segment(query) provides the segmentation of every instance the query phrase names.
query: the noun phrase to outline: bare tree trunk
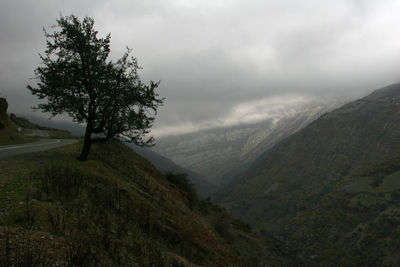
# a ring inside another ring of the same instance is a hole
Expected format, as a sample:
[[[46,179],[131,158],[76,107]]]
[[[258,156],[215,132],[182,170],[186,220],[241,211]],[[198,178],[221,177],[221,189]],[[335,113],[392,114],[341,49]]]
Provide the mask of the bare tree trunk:
[[[85,133],[84,142],[81,153],[78,159],[81,161],[86,161],[89,154],[90,149],[92,141],[91,138],[92,131],[93,129],[92,123],[90,120],[87,125]]]

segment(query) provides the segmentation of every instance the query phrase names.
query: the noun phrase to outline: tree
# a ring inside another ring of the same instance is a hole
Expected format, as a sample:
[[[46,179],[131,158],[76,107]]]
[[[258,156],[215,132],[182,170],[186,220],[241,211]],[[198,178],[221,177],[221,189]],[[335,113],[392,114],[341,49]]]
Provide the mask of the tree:
[[[98,33],[94,28],[94,22],[93,18],[85,17],[81,22],[74,14],[66,17],[60,17],[52,28],[57,29],[52,33],[44,32],[47,39],[47,48],[44,55],[39,55],[43,63],[35,69],[36,87],[26,86],[37,97],[48,101],[35,107],[53,115],[68,113],[77,123],[86,123],[84,142],[79,159],[85,161],[89,154],[91,143],[99,141],[106,141],[114,137],[120,137],[141,146],[151,146],[154,142],[154,138],[145,139],[154,121],[157,109],[164,102],[155,91],[160,83],[151,81],[149,85],[145,85],[141,80],[138,74],[139,67],[136,58],[130,56],[131,52],[129,48],[120,59],[115,62],[108,60],[110,49],[110,33],[103,38],[98,37]]]

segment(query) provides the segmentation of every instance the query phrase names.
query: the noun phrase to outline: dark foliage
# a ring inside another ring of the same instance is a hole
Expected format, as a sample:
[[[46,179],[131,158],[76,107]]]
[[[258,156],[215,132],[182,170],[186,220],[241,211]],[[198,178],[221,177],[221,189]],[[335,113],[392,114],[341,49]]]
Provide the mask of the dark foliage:
[[[168,172],[165,176],[168,181],[173,184],[186,194],[188,200],[191,207],[196,203],[198,199],[196,191],[194,187],[190,182],[187,177],[187,174],[175,174],[171,172]]]
[[[94,22],[93,18],[85,17],[81,22],[75,15],[65,17],[60,17],[54,27],[60,29],[50,33],[44,32],[47,39],[47,48],[45,55],[41,55],[42,65],[36,68],[35,72],[38,82],[37,87],[28,86],[29,90],[40,99],[47,99],[46,103],[39,104],[37,108],[54,115],[66,113],[79,123],[86,123],[86,129],[84,143],[80,157],[81,160],[86,161],[92,141],[106,141],[114,137],[121,137],[138,145],[153,145],[153,137],[147,140],[143,139],[152,125],[158,106],[162,104],[163,99],[158,98],[155,90],[160,83],[151,81],[149,85],[145,85],[141,80],[138,74],[139,67],[136,58],[130,56],[131,51],[128,47],[126,52],[117,62],[108,61],[110,50],[110,34],[103,38],[97,37],[98,33],[94,28]]]
[[[232,231],[231,228],[232,228],[228,221],[224,218],[218,218],[214,224],[214,228],[226,242],[231,243],[233,238],[231,231]]]

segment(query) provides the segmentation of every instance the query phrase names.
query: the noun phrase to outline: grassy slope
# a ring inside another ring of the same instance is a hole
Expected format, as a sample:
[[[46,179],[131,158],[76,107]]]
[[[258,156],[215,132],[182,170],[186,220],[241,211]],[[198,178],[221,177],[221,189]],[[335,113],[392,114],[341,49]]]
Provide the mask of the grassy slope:
[[[54,138],[67,139],[72,138],[72,134],[67,131],[52,128],[44,127],[39,126],[31,123],[27,120],[22,118],[17,118],[17,123],[9,119],[0,121],[7,127],[0,129],[0,145],[10,145],[26,143],[32,142],[45,137],[39,137],[29,136],[32,132],[32,130],[41,130],[47,132],[48,136],[47,138]],[[18,132],[18,128],[22,128],[20,132]]]
[[[79,144],[44,152],[26,155],[0,161],[0,216],[1,221],[0,242],[7,245],[0,248],[0,262],[23,264],[67,265],[71,264],[86,266],[93,264],[109,265],[152,266],[197,266],[256,266],[260,263],[270,265],[290,264],[291,260],[285,260],[283,256],[284,252],[275,241],[261,241],[252,236],[247,225],[233,218],[221,208],[205,201],[190,202],[186,193],[170,183],[148,162],[126,147],[118,143],[93,145],[90,157],[87,162],[79,162],[75,159],[79,151]]]
[[[4,129],[0,129],[0,145],[9,145],[25,143],[31,142],[37,139],[31,137],[27,137],[20,135],[19,135],[17,130],[19,126],[13,122],[9,121],[8,120],[7,125]]]
[[[400,262],[400,171],[399,160],[396,158],[383,163],[371,166],[364,172],[338,186],[340,190],[329,193],[322,197],[314,204],[312,209],[307,209],[299,214],[287,227],[286,232],[287,241],[301,250],[301,254],[305,261],[310,259],[324,266],[331,266],[337,264],[344,266],[397,266]],[[388,164],[395,168],[387,169]]]
[[[65,130],[56,129],[56,128],[45,127],[32,123],[28,120],[24,118],[18,117],[16,117],[12,120],[10,120],[12,123],[23,129],[21,133],[28,136],[33,134],[33,131],[40,131],[47,132],[48,136],[47,138],[56,138],[67,139],[72,138],[72,137],[71,133]]]

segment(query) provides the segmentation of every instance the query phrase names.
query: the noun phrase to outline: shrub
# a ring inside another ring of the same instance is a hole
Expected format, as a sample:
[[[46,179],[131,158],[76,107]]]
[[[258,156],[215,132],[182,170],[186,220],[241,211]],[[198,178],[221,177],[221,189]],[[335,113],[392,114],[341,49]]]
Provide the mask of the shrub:
[[[190,207],[192,207],[197,201],[197,195],[196,191],[194,187],[189,181],[187,177],[187,174],[175,174],[171,172],[168,172],[165,176],[168,181],[173,184],[179,189],[186,194]]]
[[[218,218],[214,223],[214,228],[216,231],[226,242],[231,243],[233,242],[232,228],[229,222],[224,218]]]

